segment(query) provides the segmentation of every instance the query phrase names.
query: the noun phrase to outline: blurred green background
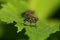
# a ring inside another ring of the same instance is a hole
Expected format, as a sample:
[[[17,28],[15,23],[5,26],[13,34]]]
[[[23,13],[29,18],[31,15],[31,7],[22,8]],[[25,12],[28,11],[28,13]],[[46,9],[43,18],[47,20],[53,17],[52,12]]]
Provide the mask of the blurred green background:
[[[26,34],[31,38],[28,40],[44,40],[48,37],[49,37],[50,34],[55,32],[59,30],[59,26],[58,26],[60,23],[60,21],[54,20],[50,21],[49,22],[46,18],[51,14],[53,13],[49,13],[55,10],[59,2],[58,0],[0,0],[1,1],[2,1],[6,3],[1,5],[4,7],[0,10],[0,20],[1,20],[8,23],[13,23],[11,22],[16,21],[17,22],[16,26],[18,27],[18,31],[17,32],[21,31],[23,27],[24,28],[25,27],[26,29]],[[23,22],[23,18],[21,18],[21,13],[29,9],[36,11],[35,12],[34,16],[38,17],[39,19],[39,21],[35,24],[37,24],[37,28],[32,28],[28,26],[22,26],[24,25],[20,24]]]

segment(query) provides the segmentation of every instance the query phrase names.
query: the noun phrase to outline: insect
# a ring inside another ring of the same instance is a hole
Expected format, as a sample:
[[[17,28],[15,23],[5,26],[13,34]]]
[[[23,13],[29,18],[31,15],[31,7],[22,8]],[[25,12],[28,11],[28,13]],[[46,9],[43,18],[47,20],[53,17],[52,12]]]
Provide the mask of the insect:
[[[32,10],[28,10],[24,12],[20,15],[24,18],[30,17],[33,13],[34,15],[34,11]]]
[[[36,22],[38,21],[38,18],[33,16],[33,14],[36,12],[32,10],[27,10],[26,12],[22,13],[22,18],[24,18],[23,23],[23,25],[27,26],[28,25],[25,23],[28,22],[31,24],[29,25],[28,26],[36,26]],[[32,25],[33,22],[34,25]]]
[[[24,21],[24,26],[26,22],[29,22],[30,24],[30,26],[36,26],[36,22],[38,21],[38,18],[33,16],[28,17],[30,18],[25,18]],[[31,24],[34,23],[34,25]]]

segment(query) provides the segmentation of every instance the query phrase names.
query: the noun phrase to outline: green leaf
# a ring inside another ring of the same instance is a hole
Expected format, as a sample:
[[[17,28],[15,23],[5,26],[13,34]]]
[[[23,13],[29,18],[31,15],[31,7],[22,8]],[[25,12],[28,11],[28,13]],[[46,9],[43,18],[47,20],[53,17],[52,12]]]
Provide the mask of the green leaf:
[[[18,27],[18,32],[21,31],[21,30],[24,26],[26,29],[26,34],[29,35],[30,39],[31,40],[45,40],[49,35],[51,33],[55,32],[59,30],[58,25],[57,27],[58,22],[52,21],[54,22],[48,22],[46,19],[46,18],[49,14],[48,13],[52,12],[50,11],[55,9],[52,7],[57,7],[55,6],[59,3],[58,2],[57,0],[29,0],[29,2],[17,0],[6,0],[7,2],[7,3],[3,5],[2,4],[3,8],[4,9],[0,10],[0,19],[5,22],[9,23],[15,21],[17,22],[16,26]],[[29,9],[30,9],[35,10],[35,14],[34,15],[39,18],[39,21],[35,24],[37,24],[37,28],[33,28],[35,27],[31,28],[30,26],[25,26],[21,24],[23,22],[23,18],[21,18],[21,13]],[[52,10],[52,8],[53,8],[53,9]],[[51,25],[52,25],[52,26],[51,27]]]

